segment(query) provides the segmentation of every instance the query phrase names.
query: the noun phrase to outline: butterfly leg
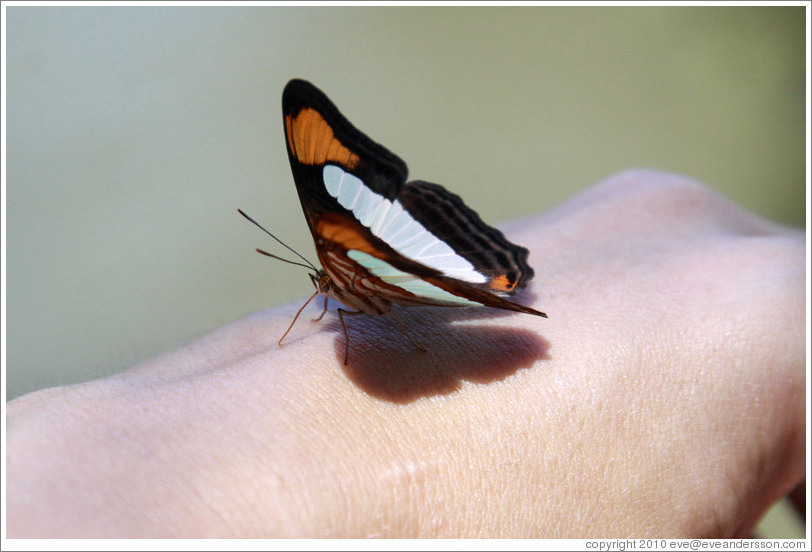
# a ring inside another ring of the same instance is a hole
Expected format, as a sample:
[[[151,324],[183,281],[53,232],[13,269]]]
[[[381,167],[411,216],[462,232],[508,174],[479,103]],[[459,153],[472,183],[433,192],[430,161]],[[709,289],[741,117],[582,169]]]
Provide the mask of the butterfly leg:
[[[347,365],[348,361],[349,341],[349,337],[346,328],[344,320],[344,315],[357,315],[364,314],[360,311],[350,311],[340,308],[337,309],[343,332],[345,336],[345,346],[344,365]],[[326,302],[325,307],[326,309]]]
[[[316,318],[311,321],[316,322],[321,321],[327,311],[328,305],[328,296],[324,294],[324,304],[322,313]]]
[[[404,324],[400,320],[397,315],[394,309],[389,311],[389,312],[394,320],[403,332],[407,337],[413,346],[423,352],[428,352],[428,349],[421,344],[415,341]]]
[[[278,344],[281,348],[282,342],[287,335],[290,331],[296,322],[299,316],[303,310],[312,300],[319,293],[316,292],[307,300],[297,312],[293,320],[278,342]],[[326,309],[326,303],[325,306]]]

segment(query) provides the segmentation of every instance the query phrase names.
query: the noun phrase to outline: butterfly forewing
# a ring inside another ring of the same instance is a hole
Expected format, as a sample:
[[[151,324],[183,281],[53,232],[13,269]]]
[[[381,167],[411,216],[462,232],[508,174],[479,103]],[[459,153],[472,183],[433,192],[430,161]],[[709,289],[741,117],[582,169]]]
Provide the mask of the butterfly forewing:
[[[406,183],[407,167],[400,158],[356,129],[324,94],[310,83],[299,79],[289,82],[283,94],[284,126],[288,153],[299,197],[315,242],[320,262],[332,282],[332,295],[352,308],[373,314],[386,314],[390,304],[459,306],[484,305],[540,315],[544,314],[499,297],[523,287],[534,275],[527,261],[528,250],[508,241],[500,231],[489,226],[455,194],[438,185],[419,181]]]
[[[338,110],[326,95],[307,81],[295,79],[288,83],[283,93],[283,114],[287,147],[297,188],[307,194],[306,199],[319,198],[324,202],[319,206],[329,210],[328,205],[336,203],[325,196],[322,174],[324,166],[335,165],[361,179],[369,189],[389,199],[396,199],[407,177],[407,166],[401,159],[354,127]]]

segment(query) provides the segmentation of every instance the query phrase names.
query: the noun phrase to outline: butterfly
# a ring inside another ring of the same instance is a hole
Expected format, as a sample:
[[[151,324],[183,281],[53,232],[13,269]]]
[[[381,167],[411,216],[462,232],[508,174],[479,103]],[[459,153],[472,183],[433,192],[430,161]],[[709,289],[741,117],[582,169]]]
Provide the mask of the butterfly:
[[[545,313],[506,299],[529,282],[535,273],[527,262],[528,250],[507,240],[501,231],[486,224],[460,197],[439,185],[423,181],[407,181],[407,166],[401,159],[354,127],[321,90],[305,80],[293,79],[285,87],[282,100],[285,141],[296,188],[315,245],[321,270],[269,233],[308,264],[289,261],[260,250],[265,255],[309,268],[316,291],[304,305],[280,340],[280,345],[306,305],[317,295],[324,295],[323,318],[330,297],[349,308],[337,310],[345,338],[344,365],[348,361],[349,343],[344,314],[391,315],[413,344],[419,348],[397,316],[392,305],[461,307],[484,306],[545,317]],[[252,223],[261,226],[241,211]]]

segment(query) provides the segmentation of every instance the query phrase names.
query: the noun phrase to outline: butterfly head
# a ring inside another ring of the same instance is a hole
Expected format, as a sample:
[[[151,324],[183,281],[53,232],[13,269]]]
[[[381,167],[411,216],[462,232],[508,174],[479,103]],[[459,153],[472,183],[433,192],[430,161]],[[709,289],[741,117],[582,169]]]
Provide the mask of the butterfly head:
[[[310,273],[309,275],[318,293],[325,296],[330,296],[334,289],[334,283],[328,274],[323,270],[317,270],[316,273]]]

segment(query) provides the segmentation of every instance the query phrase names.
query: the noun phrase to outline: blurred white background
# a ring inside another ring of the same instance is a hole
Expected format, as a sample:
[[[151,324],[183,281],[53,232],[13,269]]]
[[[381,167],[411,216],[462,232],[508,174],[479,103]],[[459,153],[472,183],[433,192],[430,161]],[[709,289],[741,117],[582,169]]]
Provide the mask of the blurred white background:
[[[298,202],[284,147],[280,107],[282,87],[292,77],[308,78],[325,91],[353,123],[406,160],[412,177],[444,183],[492,224],[548,209],[580,190],[628,167],[648,166],[692,175],[763,216],[802,227],[804,219],[804,8],[472,8],[357,8],[11,7],[7,9],[7,398],[44,387],[112,374],[250,312],[302,298],[312,290],[305,271],[256,255],[255,246],[276,251],[274,244],[235,212],[240,206],[314,261],[312,242]],[[537,274],[544,274],[544,259],[533,259]]]

